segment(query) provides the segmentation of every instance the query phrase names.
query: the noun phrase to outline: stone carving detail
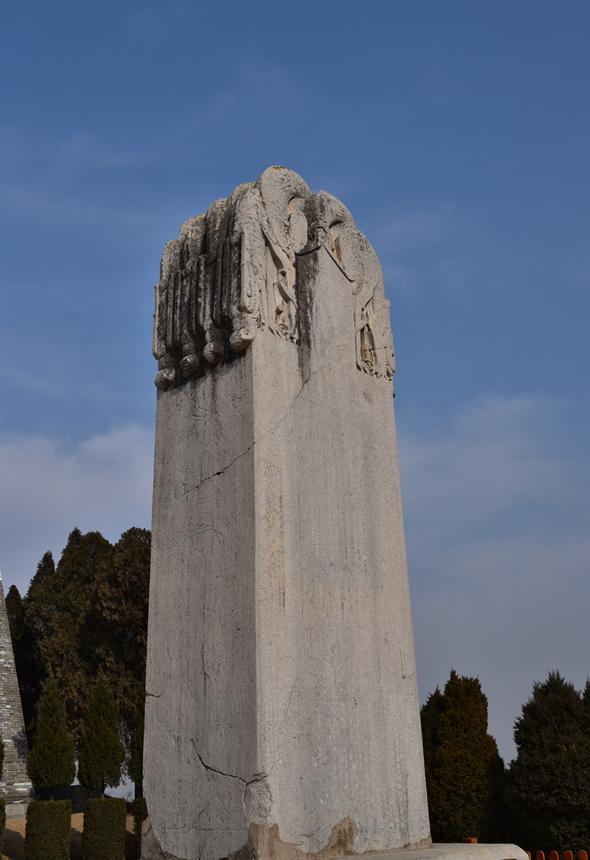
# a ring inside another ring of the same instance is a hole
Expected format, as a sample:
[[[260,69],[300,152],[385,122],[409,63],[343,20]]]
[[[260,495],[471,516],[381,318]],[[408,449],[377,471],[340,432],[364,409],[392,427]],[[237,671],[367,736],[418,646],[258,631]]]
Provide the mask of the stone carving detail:
[[[297,278],[297,256],[324,246],[349,281],[355,309],[350,332],[356,339],[357,367],[370,375],[391,379],[394,371],[393,344],[389,319],[389,302],[385,299],[381,270],[376,255],[342,203],[324,191],[313,195],[301,177],[283,167],[270,167],[255,182],[238,186],[229,198],[216,201],[205,214],[189,219],[181,228],[178,238],[166,244],[162,258],[160,280],[155,289],[153,354],[158,361],[156,384],[162,390],[181,383],[222,361],[246,350],[260,328],[296,344],[300,341]]]

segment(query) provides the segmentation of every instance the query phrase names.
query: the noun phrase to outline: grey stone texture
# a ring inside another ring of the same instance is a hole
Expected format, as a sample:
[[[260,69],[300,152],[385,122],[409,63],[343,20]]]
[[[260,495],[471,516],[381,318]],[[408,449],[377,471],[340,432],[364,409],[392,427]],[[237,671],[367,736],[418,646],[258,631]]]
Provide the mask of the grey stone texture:
[[[32,793],[32,786],[26,771],[27,753],[27,745],[19,686],[16,671],[9,625],[5,602],[3,584],[0,576],[0,735],[4,741],[5,753],[2,779],[0,783],[0,796],[5,798],[8,817],[22,812]]]
[[[392,395],[393,342],[379,261],[343,204],[324,191],[313,195],[299,175],[275,166],[182,226],[178,239],[166,245],[156,297],[154,336],[158,388],[148,649],[144,786],[149,813],[143,844],[143,858],[300,858],[383,851],[430,844]]]
[[[420,849],[408,850],[398,850],[380,855],[379,860],[528,860],[528,854],[517,846],[510,844],[474,844],[452,843],[434,843],[432,846]]]

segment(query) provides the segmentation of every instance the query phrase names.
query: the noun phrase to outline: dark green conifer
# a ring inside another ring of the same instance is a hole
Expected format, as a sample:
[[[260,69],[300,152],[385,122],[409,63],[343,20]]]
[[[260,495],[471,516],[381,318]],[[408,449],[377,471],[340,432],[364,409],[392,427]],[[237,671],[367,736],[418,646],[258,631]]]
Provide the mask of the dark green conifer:
[[[143,795],[143,750],[144,728],[144,709],[145,701],[144,696],[138,697],[133,727],[129,739],[129,757],[127,767],[128,776],[133,780],[135,787],[135,797],[140,799]]]
[[[32,727],[42,679],[49,676],[55,677],[65,703],[70,731],[80,737],[90,689],[99,671],[103,674],[118,704],[132,768],[140,777],[143,734],[143,702],[138,706],[145,688],[145,667],[151,534],[146,529],[130,528],[113,547],[97,532],[82,534],[79,529],[72,529],[56,569],[51,552],[44,553],[23,602],[22,625],[18,592],[10,593],[9,608],[15,643],[15,658],[29,742],[32,747]],[[141,794],[141,778],[137,781],[137,792]]]
[[[121,780],[125,751],[121,736],[119,709],[108,685],[101,674],[94,686],[90,696],[83,724],[83,733],[79,748],[79,782],[91,791],[103,793],[107,786],[117,786]]]
[[[427,782],[429,779],[429,774],[434,771],[435,763],[435,758],[439,745],[439,735],[440,721],[443,709],[444,701],[443,695],[438,686],[429,696],[420,713],[425,764],[425,768],[427,775]]]
[[[38,704],[35,725],[33,745],[29,752],[27,767],[30,779],[36,789],[51,792],[59,787],[69,786],[74,780],[76,773],[74,740],[68,731],[65,706],[56,681],[51,677],[45,684]]]
[[[41,642],[41,648],[44,670],[58,679],[65,698],[70,728],[76,736],[80,735],[89,692],[96,670],[89,661],[86,645],[88,634],[88,620],[96,602],[96,581],[99,569],[112,554],[112,545],[98,532],[81,533],[75,528],[69,536],[52,581],[49,602],[48,630]]]
[[[590,676],[586,682],[585,688],[582,693],[582,700],[584,715],[584,721],[585,729],[590,735]]]
[[[15,645],[15,660],[27,733],[31,744],[34,718],[41,691],[43,679],[47,677],[47,668],[43,659],[41,649],[45,644],[49,635],[50,623],[53,617],[57,591],[55,583],[55,566],[52,553],[47,551],[43,556],[32,579],[27,593],[23,601],[23,622],[21,638]]]
[[[31,581],[24,603],[25,618],[28,626],[32,631],[36,640],[43,639],[48,633],[50,628],[52,609],[57,598],[55,578],[56,569],[52,553],[47,550],[38,564],[36,572]]]
[[[13,648],[16,649],[16,644],[22,637],[24,621],[24,610],[23,601],[19,591],[16,585],[11,585],[5,597],[5,601]]]
[[[151,538],[149,530],[132,528],[123,533],[97,572],[95,583],[95,597],[87,617],[83,640],[89,666],[94,665],[94,677],[99,670],[103,673],[118,704],[127,735],[138,734],[137,720],[142,718],[143,705],[139,710],[136,702],[144,695]]]
[[[425,762],[432,837],[436,841],[459,841],[470,836],[477,836],[480,840],[493,839],[504,768],[495,741],[487,732],[488,724],[487,701],[478,679],[460,676],[453,670],[442,694],[438,688],[428,699],[421,712],[424,740]]]
[[[522,714],[515,724],[515,737],[517,756],[511,767],[509,775],[508,803],[512,819],[518,824],[520,832],[515,835],[529,850],[567,848],[572,850],[587,849],[590,844],[590,736],[588,712],[590,693],[587,686],[583,696],[556,671],[550,673],[546,681],[534,684],[532,696],[522,709]]]

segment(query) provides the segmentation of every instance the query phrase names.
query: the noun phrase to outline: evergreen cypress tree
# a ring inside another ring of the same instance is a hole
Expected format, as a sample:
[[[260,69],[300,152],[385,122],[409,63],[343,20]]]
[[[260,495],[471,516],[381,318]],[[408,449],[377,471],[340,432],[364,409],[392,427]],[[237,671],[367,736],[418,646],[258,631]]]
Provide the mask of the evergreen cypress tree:
[[[124,533],[114,547],[97,532],[82,533],[76,528],[71,531],[57,568],[49,551],[43,556],[24,600],[24,628],[22,646],[15,653],[27,728],[31,726],[42,678],[51,675],[57,679],[65,699],[70,731],[79,736],[90,690],[99,670],[103,673],[118,703],[127,738],[141,735],[135,723],[138,712],[134,702],[144,691],[151,534],[147,529],[132,528]]]
[[[10,593],[9,608],[14,635],[16,664],[30,747],[35,713],[43,677],[54,676],[65,701],[70,731],[79,737],[90,689],[99,671],[103,674],[119,706],[132,767],[136,774],[142,758],[143,730],[143,701],[140,708],[135,702],[142,699],[145,686],[145,668],[151,534],[146,529],[130,528],[113,547],[97,532],[82,534],[79,529],[72,529],[57,568],[50,552],[45,552],[22,603],[24,619],[21,623],[19,592]],[[137,790],[141,795],[141,779],[137,779]]]
[[[130,734],[129,743],[129,756],[127,768],[129,777],[133,780],[135,787],[135,797],[139,798],[143,797],[143,751],[145,699],[142,695],[137,702],[135,717],[133,723],[133,728]]]
[[[584,723],[585,729],[590,735],[590,677],[586,680],[586,684],[582,694],[582,700],[584,715]]]
[[[442,715],[444,704],[444,698],[438,686],[430,695],[421,709],[420,713],[425,766],[426,775],[428,784],[433,781],[436,759],[436,755],[439,745],[439,736],[440,720]]]
[[[29,752],[27,768],[31,780],[36,789],[51,791],[59,787],[69,786],[75,778],[76,773],[74,740],[68,732],[65,706],[56,681],[51,677],[45,684],[37,709],[33,745]]]
[[[546,681],[534,684],[532,696],[522,709],[522,714],[516,722],[514,735],[517,748],[517,756],[511,767],[509,777],[508,802],[512,817],[521,827],[517,838],[531,850],[565,847],[576,851],[590,846],[590,736],[589,721],[590,692],[587,686],[582,697],[557,671],[550,673]]]
[[[149,530],[132,528],[123,533],[97,572],[95,584],[95,597],[86,621],[83,640],[89,665],[94,666],[94,676],[100,670],[104,675],[119,705],[121,715],[128,736],[138,733],[135,720],[141,715],[135,702],[144,695],[151,536]]]
[[[13,648],[16,652],[17,643],[21,640],[23,634],[24,618],[24,608],[23,601],[17,586],[11,585],[5,597],[5,601]]]
[[[431,829],[434,841],[458,841],[473,835],[485,840],[495,837],[499,801],[501,796],[504,769],[495,741],[487,732],[487,699],[483,693],[478,679],[460,676],[453,670],[442,694],[438,688],[428,699],[421,712],[424,740],[425,761]]]
[[[27,594],[23,600],[23,622],[21,638],[15,647],[15,660],[18,676],[26,728],[31,743],[34,718],[41,690],[42,680],[47,674],[42,657],[41,646],[48,636],[56,598],[56,592],[54,579],[55,567],[52,553],[48,551],[43,556],[31,581]]]
[[[96,602],[96,582],[99,569],[112,554],[112,545],[98,532],[81,533],[75,528],[70,534],[52,579],[49,600],[50,610],[47,634],[43,637],[40,647],[45,672],[57,678],[64,693],[70,728],[79,737],[92,679],[96,677],[96,669],[89,660],[85,643],[88,633],[87,621]]]
[[[114,787],[120,783],[125,755],[125,751],[121,736],[119,710],[111,691],[102,674],[92,690],[85,715],[83,733],[79,747],[79,779],[81,784],[91,791],[103,793],[107,785]]]
[[[47,550],[38,564],[36,572],[31,581],[24,603],[25,617],[27,624],[32,631],[36,640],[41,640],[48,634],[51,620],[51,612],[55,598],[55,578],[56,569],[52,553]]]

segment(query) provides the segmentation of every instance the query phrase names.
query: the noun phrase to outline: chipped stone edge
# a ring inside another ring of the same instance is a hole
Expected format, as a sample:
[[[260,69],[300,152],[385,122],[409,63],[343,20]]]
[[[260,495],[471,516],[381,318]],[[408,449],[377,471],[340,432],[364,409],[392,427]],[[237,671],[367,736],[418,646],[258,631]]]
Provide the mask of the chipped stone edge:
[[[320,851],[308,853],[304,851],[295,844],[283,841],[280,836],[278,825],[251,824],[248,831],[248,840],[242,848],[219,860],[279,860],[334,860],[345,857],[364,857],[375,856],[381,858],[391,857],[403,860],[414,858],[421,860],[434,860],[435,854],[429,854],[432,849],[430,837],[411,847],[396,851],[357,853],[354,849],[354,842],[358,833],[358,827],[352,819],[345,818],[333,827],[327,843]],[[152,828],[149,815],[142,824],[142,860],[181,860],[162,849]],[[522,860],[518,854],[513,860]],[[246,783],[246,787],[252,783]]]
[[[307,853],[294,844],[285,842],[280,838],[278,825],[250,824],[248,842],[237,851],[219,860],[288,860],[337,860],[348,857],[366,858],[373,857],[383,860],[528,860],[526,852],[515,844],[503,843],[494,844],[434,843],[428,838],[415,845],[393,850],[375,851],[359,854],[354,851],[354,843],[358,830],[356,825],[350,818],[345,818],[334,827],[325,847],[318,852]],[[142,834],[142,860],[181,860],[162,849],[153,831],[148,817],[143,823]]]
[[[141,856],[142,860],[179,860],[172,855],[162,849],[159,842],[154,833],[149,816],[142,822],[142,833]]]

